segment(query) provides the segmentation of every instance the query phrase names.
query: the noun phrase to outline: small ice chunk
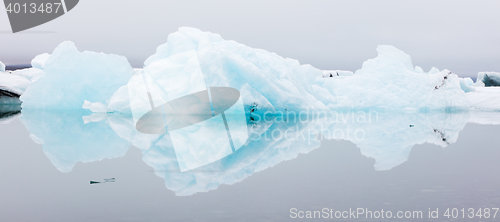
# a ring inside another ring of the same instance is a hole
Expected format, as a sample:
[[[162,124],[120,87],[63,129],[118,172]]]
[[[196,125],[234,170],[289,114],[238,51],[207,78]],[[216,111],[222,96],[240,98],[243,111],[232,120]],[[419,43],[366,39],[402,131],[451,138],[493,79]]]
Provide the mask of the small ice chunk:
[[[0,72],[5,72],[5,66],[0,60]]]
[[[50,56],[50,54],[46,53],[42,53],[44,54],[37,55],[31,62],[32,67],[35,68],[42,70],[43,70],[44,66],[46,62]]]
[[[85,100],[83,105],[82,108],[84,109],[88,109],[95,113],[107,113],[108,111],[107,106],[104,104],[98,102],[94,103],[88,102],[90,101]]]

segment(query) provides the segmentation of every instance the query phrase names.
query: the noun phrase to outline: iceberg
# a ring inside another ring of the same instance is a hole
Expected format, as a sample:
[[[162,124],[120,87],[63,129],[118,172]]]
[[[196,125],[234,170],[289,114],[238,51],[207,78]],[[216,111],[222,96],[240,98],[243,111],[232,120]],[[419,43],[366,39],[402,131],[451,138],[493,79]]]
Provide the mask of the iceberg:
[[[479,72],[477,77],[476,82],[474,85],[477,87],[485,87],[500,86],[500,73],[496,72]]]
[[[163,100],[175,98],[174,95],[201,90],[196,82],[201,78],[207,87],[230,87],[242,91],[251,89],[255,93],[242,95],[260,94],[265,100],[256,101],[256,97],[247,97],[242,100],[247,112],[258,106],[274,112],[284,112],[288,110],[318,110],[361,109],[378,108],[388,110],[468,110],[470,105],[465,93],[473,92],[478,83],[471,85],[470,79],[463,79],[447,70],[432,69],[426,73],[421,67],[413,66],[410,56],[392,46],[382,45],[377,48],[378,56],[363,63],[363,67],[355,72],[340,70],[320,70],[308,65],[301,65],[297,60],[289,59],[261,49],[255,49],[233,41],[224,40],[220,35],[185,27],[169,35],[166,43],[159,46],[154,54],[144,62],[144,69],[133,69],[124,57],[91,52],[79,52],[72,42],[65,42],[59,45],[51,55],[46,53],[36,56],[32,62],[33,68],[12,73],[24,77],[32,82],[25,94],[21,96],[24,108],[53,109],[82,109],[85,100],[92,103],[99,103],[107,106],[108,112],[133,113],[130,104],[144,103],[134,96],[135,101],[131,101],[130,85],[138,86],[144,73],[158,84],[155,89]],[[482,75],[483,79],[495,80],[496,76],[492,71]]]
[[[415,69],[412,64],[410,56],[392,46],[382,45],[377,47],[378,55],[376,58],[367,60],[363,65],[361,69],[356,71],[354,75],[343,78],[322,78],[317,81],[318,87],[315,87],[316,97],[331,109],[358,109],[381,108],[395,110],[412,109],[424,111],[427,110],[443,110],[447,109],[464,110],[468,109],[469,105],[464,92],[461,88],[458,76],[447,70],[440,71],[433,69],[428,73],[421,73],[421,68]]]
[[[302,65],[296,60],[284,58],[276,54],[259,49],[255,49],[236,42],[225,40],[219,35],[208,32],[203,32],[194,28],[183,27],[176,32],[169,35],[166,43],[158,47],[155,54],[146,59],[144,68],[159,84],[166,83],[174,89],[185,90],[196,90],[197,85],[189,84],[199,78],[203,78],[207,87],[230,87],[240,91],[246,83],[266,98],[276,110],[304,110],[308,109],[315,110],[327,110],[327,107],[313,96],[314,91],[312,87],[315,83],[316,79],[322,75],[322,71],[308,65]],[[244,101],[245,106],[251,105]],[[199,68],[199,71],[194,71]]]
[[[33,141],[42,145],[44,153],[58,170],[69,173],[76,164],[123,157],[131,144],[140,149],[145,163],[153,168],[156,175],[164,180],[167,188],[182,196],[213,190],[224,184],[230,185],[241,181],[254,174],[318,148],[322,139],[347,140],[356,145],[364,156],[374,159],[374,170],[389,170],[407,161],[413,147],[417,144],[430,143],[445,147],[457,140],[459,133],[468,122],[498,124],[498,112],[478,112],[483,111],[499,111],[500,87],[481,87],[468,78],[460,78],[450,71],[433,68],[427,72],[412,63],[410,56],[393,46],[382,45],[377,48],[378,56],[365,62],[356,72],[337,70],[321,70],[261,49],[255,49],[233,41],[225,40],[219,35],[192,28],[180,28],[177,32],[170,34],[166,43],[158,47],[155,53],[146,60],[142,69],[133,69],[125,57],[93,52],[79,52],[72,42],[65,42],[58,46],[51,55],[43,53],[32,60],[32,68],[7,75],[18,80],[8,84],[9,93],[17,89],[23,103],[21,120],[28,130]],[[223,117],[214,103],[200,97],[195,102],[181,105],[192,105],[184,109],[191,114],[209,110],[213,113],[208,120],[200,121],[195,115],[191,125],[171,131],[167,130],[157,134],[144,133],[136,128],[141,117],[153,110],[170,107],[163,105],[187,96],[200,93],[207,97],[215,94],[204,92],[223,87],[239,90],[240,96]],[[480,78],[484,86],[496,76],[490,72]],[[9,116],[18,115],[19,107],[8,107],[5,112]],[[26,91],[15,88],[21,80]],[[0,79],[0,86],[8,81]]]
[[[18,97],[23,94],[30,84],[29,80],[21,76],[10,74],[11,73],[0,72],[0,92],[3,96],[3,94],[7,95],[8,94],[12,97]]]
[[[434,110],[468,110],[470,105],[464,93],[473,90],[468,81],[461,79],[455,74],[447,70],[432,69],[426,73],[419,66],[413,67],[410,56],[392,46],[379,46],[377,50],[379,54],[376,58],[366,61],[361,69],[354,72],[339,70],[319,70],[309,65],[302,65],[296,60],[285,58],[264,50],[251,48],[242,44],[222,39],[220,35],[184,27],[177,32],[170,34],[166,43],[158,47],[156,53],[146,60],[144,70],[138,70],[127,86],[123,86],[109,99],[108,110],[116,112],[131,113],[130,104],[150,104],[133,95],[134,101],[130,100],[132,95],[126,92],[133,90],[131,86],[140,87],[142,79],[141,73],[146,73],[150,81],[155,80],[159,85],[153,87],[164,101],[176,98],[175,94],[183,94],[201,90],[197,83],[199,79],[203,79],[207,87],[222,86],[235,88],[241,92],[250,89],[256,94],[260,94],[265,100],[256,101],[256,97],[246,97],[252,94],[243,93],[243,102],[247,113],[259,106],[271,112],[284,112],[288,110],[315,110],[362,109],[379,108],[391,110],[404,110],[410,109],[423,111]],[[165,87],[169,89],[169,94],[164,91]]]
[[[79,52],[73,42],[63,42],[53,52],[42,67],[45,75],[32,83],[26,91],[21,97],[22,105],[23,109],[72,110],[81,110],[85,100],[92,102],[106,103],[113,93],[128,82],[134,71],[125,57],[116,55],[91,52]]]
[[[26,69],[14,70],[16,71],[5,70],[5,65],[0,62],[0,96],[15,97],[19,97],[24,93],[31,83],[30,80],[33,76],[43,74],[42,70],[30,68]],[[21,102],[18,99],[10,101],[16,101]],[[6,100],[4,98],[3,102],[4,104]]]

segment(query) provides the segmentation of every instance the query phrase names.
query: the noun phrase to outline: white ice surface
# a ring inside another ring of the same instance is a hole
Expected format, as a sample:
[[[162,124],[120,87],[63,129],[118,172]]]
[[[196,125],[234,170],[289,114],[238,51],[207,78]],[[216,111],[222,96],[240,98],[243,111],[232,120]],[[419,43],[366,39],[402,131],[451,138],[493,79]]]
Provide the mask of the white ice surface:
[[[324,110],[328,108],[314,97],[311,85],[315,84],[316,78],[322,77],[322,71],[308,65],[302,65],[296,60],[284,58],[274,53],[259,49],[255,49],[236,42],[225,40],[219,35],[208,32],[203,32],[194,28],[180,28],[179,31],[169,35],[166,43],[158,47],[155,54],[148,58],[145,62],[145,70],[151,71],[151,76],[159,82],[171,84],[173,88],[188,89],[197,85],[189,85],[199,77],[199,72],[188,72],[200,68],[207,87],[230,87],[240,90],[246,83],[256,90],[261,94],[277,109],[302,110],[308,109],[319,110]],[[182,75],[175,74],[182,70]],[[168,70],[176,71],[168,73]]]
[[[500,87],[475,87],[476,91],[467,93],[466,96],[469,101],[471,110],[492,111],[500,111]]]
[[[477,112],[475,111],[471,111],[470,114],[469,123],[472,123],[484,125],[500,125],[500,112],[489,112],[481,111]]]
[[[361,69],[356,71],[354,75],[343,78],[320,78],[317,83],[320,86],[315,88],[315,94],[324,104],[333,109],[342,108],[355,109],[372,108],[376,107],[394,110],[412,109],[421,110],[443,110],[449,108],[461,110],[467,110],[469,105],[464,92],[461,88],[458,76],[447,70],[440,71],[433,69],[428,73],[423,73],[413,68],[410,56],[392,46],[381,45],[377,47],[378,55],[376,58],[367,60],[363,65]]]
[[[11,73],[0,72],[0,89],[7,91],[12,92],[18,95],[19,95],[23,94],[30,84],[29,80],[21,76],[10,74]]]
[[[243,85],[240,91],[243,102],[245,105],[245,111],[248,113],[254,113],[263,114],[267,112],[268,113],[275,113],[276,111],[273,105],[262,95],[256,90],[246,83],[245,85]]]
[[[461,89],[466,93],[470,92],[475,91],[475,87],[473,86],[474,82],[473,81],[470,77],[465,77],[467,78],[459,78]]]
[[[25,68],[27,69],[22,69],[16,70],[11,72],[12,75],[16,75],[21,76],[29,80],[32,82],[37,79],[41,76],[45,75],[44,71],[40,69],[36,68]]]
[[[63,42],[56,48],[43,67],[45,75],[32,83],[26,91],[21,97],[23,109],[40,109],[63,110],[81,110],[85,100],[93,102],[105,103],[118,88],[126,84],[132,75],[133,70],[125,57],[116,55],[92,52],[79,52],[73,42]]]

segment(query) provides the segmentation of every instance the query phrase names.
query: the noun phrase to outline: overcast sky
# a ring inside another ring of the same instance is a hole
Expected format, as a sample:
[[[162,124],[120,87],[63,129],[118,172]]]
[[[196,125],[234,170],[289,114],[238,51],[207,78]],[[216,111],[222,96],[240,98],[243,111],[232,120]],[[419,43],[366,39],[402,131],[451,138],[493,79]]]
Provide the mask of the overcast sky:
[[[80,0],[79,4],[67,14],[50,22],[23,32],[12,34],[6,11],[0,9],[0,60],[9,65],[29,63],[34,56],[46,52],[51,52],[62,41],[69,40],[74,41],[79,49],[118,54],[126,56],[134,67],[141,67],[145,59],[155,52],[156,47],[166,41],[168,34],[176,31],[178,27],[185,26],[195,27],[205,31],[221,34],[223,38],[236,41],[255,48],[261,48],[321,69],[338,69],[355,70],[360,68],[363,61],[376,56],[376,46],[380,44],[391,44],[404,51],[412,57],[414,65],[419,65],[427,71],[433,66],[442,69],[446,68],[462,76],[475,76],[480,71],[500,71],[500,1],[458,1],[454,0],[438,1],[415,1],[408,3],[401,1],[318,1],[312,0],[290,1],[258,1],[254,0],[238,1],[219,1],[205,0],[201,1],[129,0]]]

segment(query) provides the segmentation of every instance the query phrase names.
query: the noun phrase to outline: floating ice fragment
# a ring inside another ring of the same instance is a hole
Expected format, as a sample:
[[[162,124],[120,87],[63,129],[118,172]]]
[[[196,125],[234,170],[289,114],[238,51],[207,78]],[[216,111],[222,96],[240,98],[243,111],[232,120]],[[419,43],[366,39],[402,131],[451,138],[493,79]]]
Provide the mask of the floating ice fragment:
[[[107,113],[108,111],[107,106],[105,104],[99,103],[92,103],[86,100],[85,100],[83,105],[82,108],[84,109],[88,109],[95,113]]]

